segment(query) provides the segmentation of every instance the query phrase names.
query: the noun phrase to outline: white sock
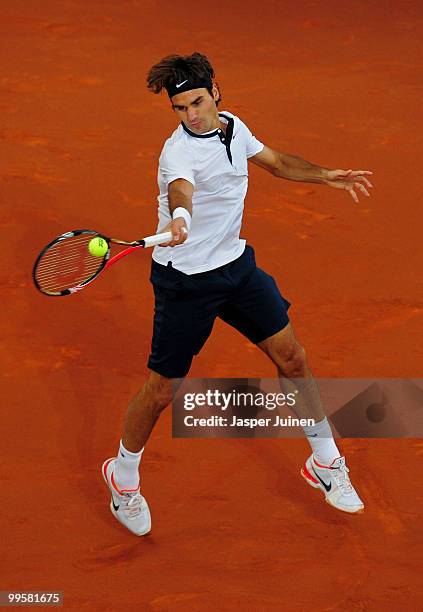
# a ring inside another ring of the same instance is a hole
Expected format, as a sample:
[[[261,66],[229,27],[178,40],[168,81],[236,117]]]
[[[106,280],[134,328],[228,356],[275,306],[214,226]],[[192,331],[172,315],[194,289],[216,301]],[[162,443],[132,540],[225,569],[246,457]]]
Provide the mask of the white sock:
[[[305,433],[312,449],[315,460],[322,465],[329,466],[335,459],[341,455],[335,443],[329,422],[326,417],[321,421],[312,426],[308,426],[302,427]]]
[[[144,448],[138,453],[134,453],[127,450],[124,446],[121,439],[117,460],[115,463],[114,476],[117,487],[122,491],[128,491],[137,490],[139,486],[139,466]]]

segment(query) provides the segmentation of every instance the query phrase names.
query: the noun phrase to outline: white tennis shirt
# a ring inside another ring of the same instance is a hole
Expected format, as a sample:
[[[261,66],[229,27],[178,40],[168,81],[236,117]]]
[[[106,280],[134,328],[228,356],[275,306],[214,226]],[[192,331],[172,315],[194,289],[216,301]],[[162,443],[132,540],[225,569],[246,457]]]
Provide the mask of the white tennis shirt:
[[[159,159],[158,182],[160,193],[158,197],[158,233],[171,221],[168,197],[168,186],[172,181],[182,178],[190,182],[194,187],[192,202],[192,222],[188,238],[184,244],[173,247],[155,247],[152,256],[157,263],[166,265],[171,261],[173,267],[187,274],[192,274],[211,270],[233,261],[243,253],[246,241],[240,238],[244,201],[248,186],[248,159],[261,151],[264,145],[254,137],[246,125],[238,117],[228,112],[219,112],[220,122],[227,124],[226,134],[219,128],[205,134],[196,135],[181,124],[165,143]]]

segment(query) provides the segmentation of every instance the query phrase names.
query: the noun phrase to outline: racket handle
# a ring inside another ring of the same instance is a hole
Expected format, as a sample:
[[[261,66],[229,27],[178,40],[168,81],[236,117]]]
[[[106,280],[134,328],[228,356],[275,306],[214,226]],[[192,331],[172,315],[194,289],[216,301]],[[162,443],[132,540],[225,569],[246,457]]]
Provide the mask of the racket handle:
[[[168,231],[169,232],[165,232],[158,234],[146,237],[143,239],[144,245],[144,247],[150,247],[154,246],[171,241],[172,239],[172,232]]]

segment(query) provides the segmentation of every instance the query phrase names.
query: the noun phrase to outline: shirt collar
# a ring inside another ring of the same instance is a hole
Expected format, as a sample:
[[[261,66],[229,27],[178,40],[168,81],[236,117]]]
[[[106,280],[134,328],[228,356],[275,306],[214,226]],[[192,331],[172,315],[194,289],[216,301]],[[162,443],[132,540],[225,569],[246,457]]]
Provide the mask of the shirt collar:
[[[217,128],[210,132],[203,134],[196,134],[189,129],[182,121],[181,123],[183,129],[191,136],[197,138],[210,138],[218,135],[223,142],[225,142],[225,134],[221,128]],[[233,126],[233,119],[223,113],[219,113],[219,117],[225,118],[228,122],[228,127],[232,123]]]

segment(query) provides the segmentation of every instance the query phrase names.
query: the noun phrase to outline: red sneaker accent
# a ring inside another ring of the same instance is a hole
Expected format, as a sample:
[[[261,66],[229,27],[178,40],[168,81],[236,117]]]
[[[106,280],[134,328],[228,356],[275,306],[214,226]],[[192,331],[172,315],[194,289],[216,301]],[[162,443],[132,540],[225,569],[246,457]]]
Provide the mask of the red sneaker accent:
[[[304,474],[308,479],[317,484],[319,484],[317,479],[314,478],[310,473],[307,468],[306,464],[304,464],[303,471]]]
[[[313,460],[316,465],[321,468],[330,469],[331,469],[331,466],[333,463],[337,458],[334,459],[330,466],[322,465],[317,462],[314,457],[313,455]]]
[[[117,485],[114,478],[114,472],[112,472],[110,477],[111,483],[114,489],[121,495],[126,492],[130,493],[133,492],[139,491],[139,487],[138,487],[134,489],[124,489],[120,490]]]
[[[111,458],[106,462],[104,463],[103,468],[103,474],[106,480],[107,480],[107,468],[110,463],[110,462],[114,460],[115,459]]]
[[[134,489],[124,489],[120,490],[117,485],[114,478],[114,472],[112,472],[110,476],[110,480],[113,487],[117,492],[117,493],[121,495],[126,492],[135,492],[139,490],[139,487],[138,487]],[[111,458],[104,464],[103,469],[103,473],[106,480],[107,482],[107,469],[110,463],[110,462],[115,460],[115,458]]]
[[[121,495],[122,495],[122,491],[118,488],[115,482],[114,476],[114,472],[112,472],[110,478],[111,483],[114,489]]]

